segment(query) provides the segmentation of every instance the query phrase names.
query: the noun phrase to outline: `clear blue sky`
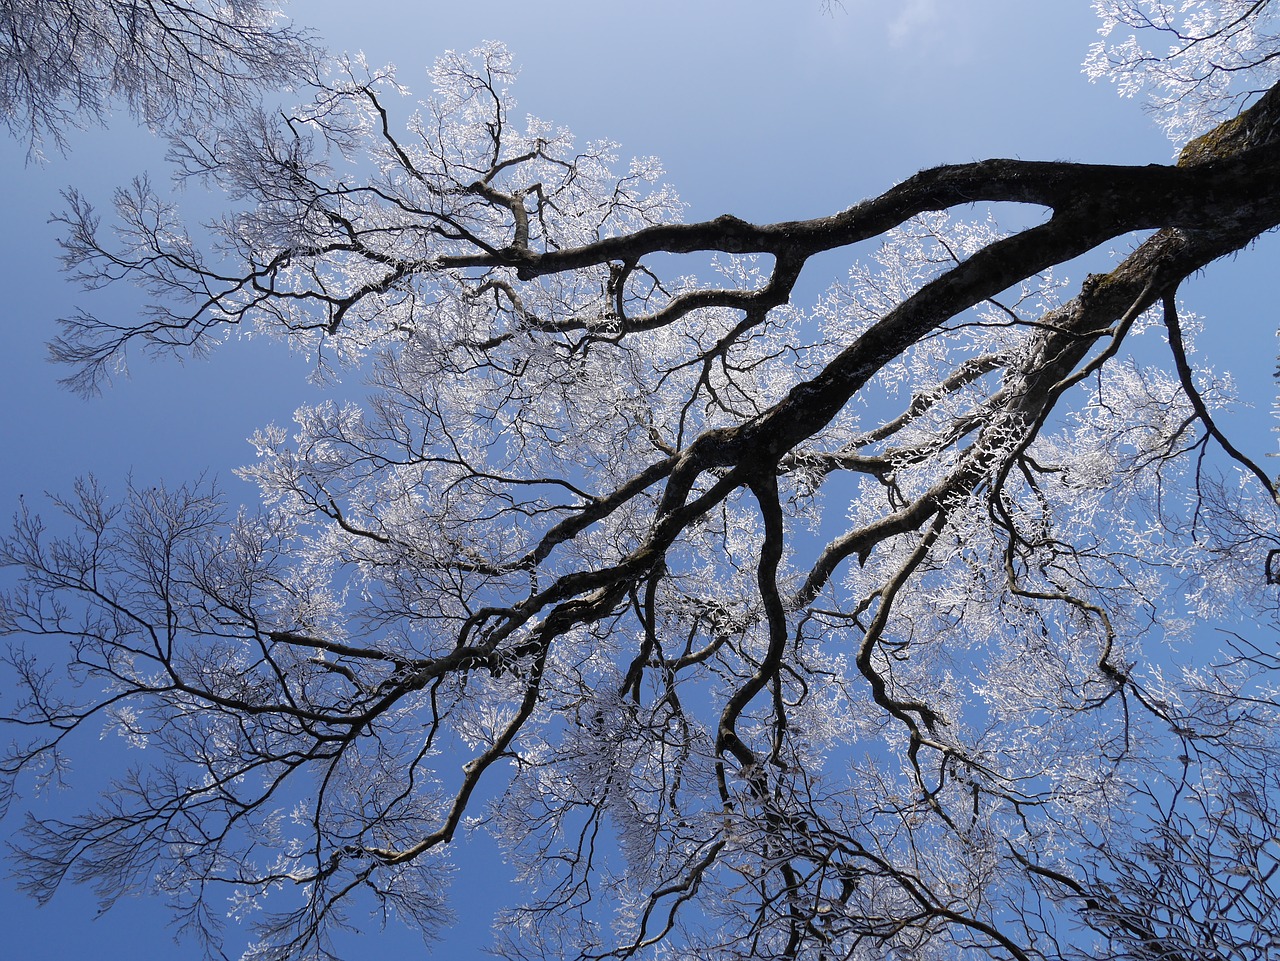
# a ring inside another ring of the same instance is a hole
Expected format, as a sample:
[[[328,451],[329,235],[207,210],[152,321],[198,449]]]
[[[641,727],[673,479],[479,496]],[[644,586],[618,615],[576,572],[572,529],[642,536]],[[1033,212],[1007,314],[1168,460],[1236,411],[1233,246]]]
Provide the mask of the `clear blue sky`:
[[[606,137],[621,141],[623,154],[657,154],[697,220],[729,212],[756,221],[833,213],[931,164],[999,156],[1123,163],[1167,162],[1173,149],[1134,103],[1083,79],[1079,66],[1096,26],[1086,0],[1037,4],[1019,0],[845,0],[844,9],[824,16],[818,0],[665,0],[626,4],[581,0],[440,4],[390,0],[295,0],[292,13],[317,28],[333,50],[365,50],[371,63],[396,62],[402,82],[426,95],[425,67],[445,48],[466,49],[487,38],[506,41],[524,69],[516,94],[522,109],[571,128],[582,140]],[[305,362],[263,345],[232,342],[205,362],[156,365],[135,357],[134,376],[89,403],[60,391],[42,353],[55,319],[82,304],[98,312],[137,310],[130,292],[92,297],[67,286],[56,269],[55,229],[45,223],[63,186],[74,183],[107,207],[112,187],[145,170],[164,181],[163,147],[121,117],[110,130],[73,135],[73,154],[42,167],[25,166],[23,145],[0,141],[6,181],[3,242],[4,323],[0,325],[0,513],[8,514],[21,494],[36,504],[44,491],[67,491],[76,475],[91,472],[118,490],[130,473],[139,481],[188,479],[207,469],[220,477],[234,498],[251,500],[254,492],[230,474],[253,455],[244,438],[267,421],[286,422],[295,406],[315,395],[304,383]],[[134,898],[97,921],[91,894],[69,889],[40,911],[6,885],[0,886],[1,954],[25,961],[87,956],[103,961],[199,957],[194,945],[172,946],[161,906]],[[1233,366],[1258,406],[1257,417],[1241,419],[1246,449],[1259,456],[1274,447],[1267,431],[1276,316],[1261,282],[1273,274],[1277,245],[1266,241],[1183,291],[1211,323],[1205,342],[1214,357]],[[481,956],[493,897],[506,884],[501,865],[490,856],[471,866],[461,851],[455,901],[464,919],[435,954],[460,961]],[[413,941],[367,935],[351,957],[414,957]],[[216,210],[216,201],[190,194],[181,201],[198,211]],[[839,277],[845,266],[829,256],[816,266]],[[5,836],[20,824],[21,810],[0,825]]]

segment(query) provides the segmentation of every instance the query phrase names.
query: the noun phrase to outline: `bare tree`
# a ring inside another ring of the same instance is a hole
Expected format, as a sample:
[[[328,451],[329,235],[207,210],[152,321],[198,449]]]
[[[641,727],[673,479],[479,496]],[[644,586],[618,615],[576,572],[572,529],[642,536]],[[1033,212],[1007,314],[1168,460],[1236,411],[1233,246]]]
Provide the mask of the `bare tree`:
[[[306,81],[314,72],[315,51],[306,33],[280,23],[280,16],[256,0],[221,3],[200,0],[7,0],[0,7],[0,115],[12,134],[27,140],[36,156],[45,139],[65,150],[67,130],[102,122],[114,106],[122,103],[134,117],[152,127],[171,127],[190,118],[225,115],[256,89],[274,88],[284,80]]]
[[[1178,284],[1280,224],[1280,86],[1185,147],[1178,165],[1126,167],[996,160],[929,169],[844,212],[761,227],[729,216],[691,224],[650,159],[614,173],[613,148],[510,113],[510,55],[493,45],[436,64],[436,95],[397,133],[387,98],[395,80],[356,68],[288,118],[254,117],[181,144],[179,164],[250,202],[220,223],[208,254],[144,181],[117,195],[123,247],[100,241],[95,212],[77,195],[65,217],[67,262],[90,287],[128,277],[158,295],[147,318],[123,326],[86,314],[68,320],[54,350],[79,390],[94,391],[133,344],[160,351],[197,349],[236,324],[294,341],[327,365],[361,365],[377,390],[367,405],[319,403],[255,437],[262,510],[232,514],[208,485],[132,490],[119,502],[89,481],[58,503],[75,530],[61,537],[25,511],[0,556],[25,574],[0,611],[24,697],[11,718],[25,733],[3,763],[9,789],[26,776],[56,777],[77,733],[104,719],[146,752],[100,806],[72,820],[29,820],[20,866],[26,887],[45,899],[67,878],[93,883],[105,902],[140,884],[165,894],[190,930],[216,943],[225,895],[259,934],[250,958],[322,957],[351,906],[373,903],[431,935],[448,918],[444,872],[449,842],[465,824],[493,831],[534,893],[499,928],[506,957],[886,958],[1262,958],[1275,951],[1280,915],[1276,654],[1244,629],[1212,655],[1169,655],[1177,639],[1232,612],[1275,617],[1276,483],[1218,427],[1230,385],[1198,361]],[[795,302],[796,281],[814,255],[880,238],[881,247],[808,309]],[[1068,289],[1049,269],[1134,231],[1145,237],[1117,267]],[[1002,234],[980,206],[1003,201],[1046,210],[1044,222]],[[1159,360],[1128,353],[1144,328],[1168,338]]]

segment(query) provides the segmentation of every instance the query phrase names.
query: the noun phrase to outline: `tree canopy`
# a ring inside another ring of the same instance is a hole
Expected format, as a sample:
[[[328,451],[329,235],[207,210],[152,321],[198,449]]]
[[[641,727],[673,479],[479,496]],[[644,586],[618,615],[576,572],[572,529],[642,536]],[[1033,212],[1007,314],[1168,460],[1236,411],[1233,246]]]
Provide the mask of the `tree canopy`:
[[[170,127],[192,119],[205,120],[225,114],[256,91],[277,86],[283,80],[305,81],[312,73],[317,54],[305,32],[279,22],[279,14],[255,0],[214,3],[203,0],[7,0],[0,8],[0,117],[12,133],[28,141],[35,157],[46,140],[65,149],[69,129],[104,121],[114,106],[124,105],[133,116],[152,127]]]
[[[92,884],[106,904],[139,885],[168,897],[184,928],[218,952],[227,911],[256,931],[249,959],[324,957],[354,909],[371,906],[433,937],[448,921],[449,844],[463,827],[491,831],[530,892],[494,929],[501,956],[562,958],[1267,959],[1280,947],[1280,656],[1274,641],[1280,550],[1276,480],[1218,425],[1231,384],[1199,360],[1178,285],[1280,224],[1280,56],[1272,2],[1098,0],[1104,34],[1086,70],[1152,96],[1180,150],[1177,163],[1123,166],[996,159],[931,168],[829,217],[760,225],[730,215],[692,223],[655,159],[619,164],[615,148],[513,110],[513,57],[498,43],[437,61],[432,97],[403,117],[396,75],[347,58],[293,110],[235,109],[224,123],[178,129],[171,150],[180,178],[221,188],[235,207],[198,231],[145,179],[117,192],[110,236],[87,198],[68,193],[64,262],[88,288],[132,281],[154,298],[142,317],[72,316],[50,347],[73,389],[92,395],[136,352],[203,352],[234,328],[282,338],[314,358],[317,376],[362,371],[373,395],[312,404],[254,436],[259,509],[234,509],[213,484],[131,488],[119,499],[90,479],[59,500],[56,522],[23,505],[0,556],[22,579],[0,602],[9,670],[23,690],[8,714],[19,735],[1,765],[6,800],[30,780],[57,780],[79,734],[108,725],[145,751],[99,803],[73,819],[29,818],[18,857],[21,885],[44,900],[67,878]],[[853,266],[810,305],[796,291],[818,256],[839,249]],[[1066,282],[1055,269],[1108,244],[1133,241],[1114,269]],[[1130,349],[1141,330],[1163,330],[1162,354]]]

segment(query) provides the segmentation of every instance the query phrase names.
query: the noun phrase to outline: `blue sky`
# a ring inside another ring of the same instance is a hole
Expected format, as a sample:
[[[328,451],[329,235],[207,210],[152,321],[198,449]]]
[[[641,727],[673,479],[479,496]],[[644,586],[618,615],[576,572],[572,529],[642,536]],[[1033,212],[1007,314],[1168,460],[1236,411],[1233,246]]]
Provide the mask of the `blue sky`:
[[[660,0],[643,4],[589,2],[446,4],[385,0],[295,0],[292,10],[336,51],[364,49],[372,63],[395,62],[403,83],[426,95],[425,67],[444,49],[467,49],[488,38],[506,41],[524,70],[516,94],[522,109],[572,129],[580,139],[614,138],[624,154],[657,154],[697,220],[728,212],[758,221],[822,215],[843,208],[926,166],[998,156],[1121,163],[1168,162],[1172,148],[1135,103],[1083,78],[1079,65],[1097,26],[1085,0],[1050,4],[1011,0],[953,2],[852,0],[825,16],[817,0]],[[182,481],[207,470],[221,478],[234,500],[254,497],[230,472],[253,455],[244,438],[268,421],[287,422],[294,406],[314,397],[304,361],[270,345],[233,341],[208,359],[183,365],[134,359],[133,376],[88,402],[57,388],[58,371],[43,361],[43,343],[53,332],[53,320],[82,304],[99,312],[136,310],[139,303],[128,291],[89,296],[67,285],[56,269],[56,229],[46,222],[62,188],[73,183],[106,208],[113,187],[144,171],[164,181],[163,146],[120,116],[111,129],[73,135],[73,153],[41,167],[24,165],[24,145],[0,141],[0,159],[9,188],[0,240],[6,323],[1,324],[0,511],[68,487],[86,471],[118,490],[126,479]],[[1246,449],[1258,456],[1274,447],[1268,430],[1276,321],[1271,295],[1260,287],[1278,250],[1273,238],[1213,269],[1183,292],[1211,323],[1204,341],[1214,358],[1232,367],[1258,410],[1238,419]],[[155,957],[198,958],[194,945],[172,946],[162,907],[134,898],[98,920],[91,894],[67,889],[44,909],[0,885],[0,914],[7,956],[33,961],[88,954],[102,961]],[[489,855],[471,869],[460,851],[456,901],[465,918],[435,954],[459,960],[478,956],[493,898],[505,885],[502,866]],[[414,941],[365,936],[351,957],[411,957]],[[839,258],[827,256],[810,282],[814,291],[845,270]],[[216,210],[216,199],[189,194],[179,200],[198,212]],[[0,826],[6,836],[21,823],[16,810]]]

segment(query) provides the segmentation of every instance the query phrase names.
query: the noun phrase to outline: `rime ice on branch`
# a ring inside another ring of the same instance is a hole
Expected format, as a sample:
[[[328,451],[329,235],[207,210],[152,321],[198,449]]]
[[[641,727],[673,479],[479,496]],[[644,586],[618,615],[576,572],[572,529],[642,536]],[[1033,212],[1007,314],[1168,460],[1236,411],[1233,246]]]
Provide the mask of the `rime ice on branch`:
[[[1091,79],[1110,79],[1124,96],[1143,95],[1158,122],[1178,144],[1229,118],[1280,79],[1280,32],[1275,21],[1276,5],[1272,0],[1192,0],[1175,5],[1156,0],[1094,0],[1093,7],[1102,20],[1101,39],[1092,47],[1084,68]]]

